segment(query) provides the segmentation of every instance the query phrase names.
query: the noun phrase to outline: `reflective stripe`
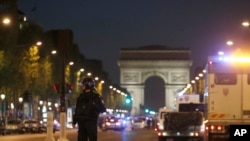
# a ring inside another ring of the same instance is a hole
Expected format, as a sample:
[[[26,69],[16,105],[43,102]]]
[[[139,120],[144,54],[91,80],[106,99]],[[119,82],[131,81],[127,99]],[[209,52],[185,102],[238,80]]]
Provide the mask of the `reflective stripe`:
[[[212,118],[225,118],[225,114],[210,114],[209,117]]]

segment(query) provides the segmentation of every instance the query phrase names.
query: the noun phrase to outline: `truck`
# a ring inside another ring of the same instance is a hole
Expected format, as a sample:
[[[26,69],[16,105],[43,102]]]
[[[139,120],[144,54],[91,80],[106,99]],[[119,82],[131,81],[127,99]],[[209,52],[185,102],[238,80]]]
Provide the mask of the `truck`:
[[[250,60],[249,55],[244,56],[237,54],[238,55],[225,56],[227,55],[219,56],[209,56],[207,64],[204,70],[204,95],[205,110],[204,114],[205,122],[204,121],[205,128],[204,137],[204,141],[223,140],[228,140],[230,137],[230,127],[235,125],[240,126],[250,125],[250,88]]]
[[[200,129],[202,130],[200,135],[203,136],[203,141],[210,141],[223,140],[227,141],[230,140],[230,130],[233,130],[234,127],[248,127],[249,129],[250,123],[250,81],[250,54],[244,55],[238,53],[233,55],[227,56],[226,55],[220,56],[209,56],[205,67],[202,73],[204,74],[200,79],[202,83],[198,85],[200,90],[201,87],[203,91],[199,93],[199,97],[200,103],[193,103],[182,105],[185,103],[179,103],[179,108],[181,111],[174,111],[179,113],[184,110],[192,109],[193,111],[197,107],[203,107],[201,111],[203,115],[203,122]],[[167,128],[166,121],[171,122],[169,119],[169,115],[166,115],[167,111],[165,114],[160,115],[162,120],[162,126],[159,130],[158,136],[160,141],[166,140],[166,138],[171,138],[175,139],[176,137],[167,132],[172,128]],[[176,124],[174,120],[171,124]],[[175,132],[176,134],[181,132]],[[187,119],[191,121],[193,120]]]
[[[169,141],[182,140],[186,140],[190,139],[198,141],[202,141],[204,136],[204,128],[203,124],[204,118],[203,114],[204,108],[204,104],[199,102],[199,95],[193,95],[189,94],[191,95],[186,95],[178,96],[176,102],[177,100],[176,105],[177,109],[160,108],[159,110],[158,117],[158,130],[157,128],[158,136],[158,141]]]

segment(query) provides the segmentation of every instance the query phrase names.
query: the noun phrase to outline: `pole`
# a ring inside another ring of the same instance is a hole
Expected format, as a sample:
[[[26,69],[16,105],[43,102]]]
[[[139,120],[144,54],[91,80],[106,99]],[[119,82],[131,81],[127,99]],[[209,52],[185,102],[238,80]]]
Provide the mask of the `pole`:
[[[6,130],[7,120],[7,116],[6,109],[7,111],[6,105],[5,98],[3,101],[4,105],[3,103],[4,107],[3,109],[4,109],[3,113],[4,117],[4,126]],[[6,134],[6,131],[4,131],[4,134]]]
[[[60,103],[60,139],[59,137],[58,141],[68,141],[68,139],[66,137],[66,111],[65,96],[65,57],[63,57],[62,60],[62,81],[61,88]]]
[[[58,140],[59,141],[68,141],[68,139],[66,137],[66,113],[65,92],[65,68],[66,54],[66,50],[69,48],[70,44],[70,34],[69,30],[59,30],[58,35],[59,36],[58,41],[58,45],[60,49],[61,59],[62,59],[61,80],[61,87],[60,104],[60,136]]]
[[[1,111],[1,116],[3,121],[4,119],[4,103],[2,99],[1,104],[2,102],[1,108],[2,106]]]

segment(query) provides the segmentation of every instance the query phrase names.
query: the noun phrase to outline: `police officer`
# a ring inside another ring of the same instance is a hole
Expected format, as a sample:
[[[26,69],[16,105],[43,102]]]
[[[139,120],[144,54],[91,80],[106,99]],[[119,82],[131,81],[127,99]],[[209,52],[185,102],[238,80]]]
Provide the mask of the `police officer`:
[[[98,117],[100,113],[106,112],[106,109],[104,105],[103,100],[99,93],[96,92],[94,80],[90,78],[84,78],[82,82],[82,92],[77,99],[75,111],[72,124],[73,128],[75,128],[75,125],[78,124],[78,141],[97,141],[97,125]]]

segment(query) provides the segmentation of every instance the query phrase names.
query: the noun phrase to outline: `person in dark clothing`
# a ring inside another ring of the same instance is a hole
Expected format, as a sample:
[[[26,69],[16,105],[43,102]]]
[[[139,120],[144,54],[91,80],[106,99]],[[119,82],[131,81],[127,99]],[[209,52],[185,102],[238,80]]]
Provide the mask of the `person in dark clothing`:
[[[98,118],[100,113],[106,112],[106,108],[105,108],[103,100],[99,93],[96,91],[95,86],[94,80],[90,78],[84,78],[82,82],[82,92],[77,99],[75,111],[72,124],[73,128],[75,128],[75,125],[78,124],[78,141],[97,141],[97,124]]]

